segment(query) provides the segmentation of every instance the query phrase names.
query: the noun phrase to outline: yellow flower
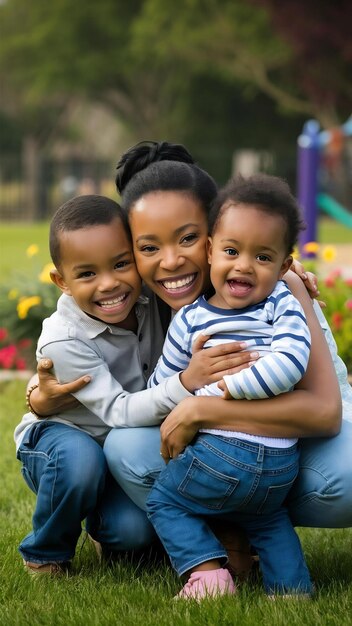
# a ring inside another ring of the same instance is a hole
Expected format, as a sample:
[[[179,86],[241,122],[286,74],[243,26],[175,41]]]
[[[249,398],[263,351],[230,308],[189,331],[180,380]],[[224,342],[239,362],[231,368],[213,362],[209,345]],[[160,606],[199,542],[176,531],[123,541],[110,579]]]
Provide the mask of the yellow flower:
[[[38,296],[32,296],[30,297],[25,297],[21,298],[17,305],[17,311],[19,319],[25,319],[27,316],[28,312],[31,308],[40,304],[42,299]]]
[[[317,242],[311,241],[312,242],[308,242],[303,246],[303,250],[305,253],[309,253],[316,254],[319,250],[319,245]]]
[[[294,258],[292,259],[297,259],[297,261],[300,257],[300,255],[298,247],[296,246],[293,251],[291,255]]]
[[[325,247],[324,248],[322,252],[322,257],[324,261],[329,262],[333,262],[336,257],[336,249],[335,247],[330,245]]]
[[[47,263],[43,268],[41,272],[38,277],[40,281],[40,282],[49,284],[52,282],[50,276],[50,271],[55,269],[55,267],[53,263]]]
[[[18,298],[19,294],[19,293],[18,289],[14,288],[12,288],[8,293],[8,299],[11,300],[16,300]]]
[[[32,244],[27,248],[26,253],[28,257],[29,258],[31,258],[39,253],[39,248],[37,244]]]

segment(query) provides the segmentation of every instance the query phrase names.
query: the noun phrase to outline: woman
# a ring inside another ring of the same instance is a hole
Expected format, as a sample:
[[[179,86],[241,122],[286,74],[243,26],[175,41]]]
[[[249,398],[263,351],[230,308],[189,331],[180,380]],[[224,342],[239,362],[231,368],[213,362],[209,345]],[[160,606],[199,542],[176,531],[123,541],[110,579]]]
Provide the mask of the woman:
[[[177,455],[203,426],[265,433],[269,436],[301,437],[301,471],[288,503],[294,525],[325,527],[346,527],[352,525],[352,497],[348,491],[352,476],[352,424],[346,420],[352,420],[352,393],[347,381],[345,368],[336,354],[336,347],[324,317],[317,306],[313,307],[301,280],[291,273],[287,280],[294,294],[304,307],[312,337],[312,353],[307,373],[298,388],[291,393],[262,401],[247,401],[227,402],[219,398],[190,397],[181,402],[166,419],[161,428],[161,452],[165,458]],[[214,196],[214,182],[194,164],[189,154],[178,146],[150,142],[139,145],[125,154],[119,164],[117,182],[124,208],[128,214],[137,265],[144,282],[174,311],[191,302],[209,286],[208,265],[205,250],[207,235],[207,211]],[[104,449],[111,473],[130,499],[143,509],[150,486],[164,462],[159,453],[160,445],[159,427],[114,430],[108,435]],[[40,395],[36,389],[31,396],[31,404],[41,414],[51,413],[62,396],[60,387],[50,376]],[[242,352],[237,357],[225,355],[223,369],[230,369],[254,359]],[[325,332],[333,359],[344,403],[342,428],[340,434],[340,402],[338,384],[328,347],[320,328]],[[131,526],[133,508],[119,507],[119,525],[125,511],[126,533]],[[212,355],[205,351],[205,367],[212,367]],[[110,539],[95,531],[95,537],[111,545]],[[112,491],[117,486],[113,483],[106,496],[111,505]],[[64,387],[64,393],[75,387]],[[134,547],[132,539],[127,547]]]

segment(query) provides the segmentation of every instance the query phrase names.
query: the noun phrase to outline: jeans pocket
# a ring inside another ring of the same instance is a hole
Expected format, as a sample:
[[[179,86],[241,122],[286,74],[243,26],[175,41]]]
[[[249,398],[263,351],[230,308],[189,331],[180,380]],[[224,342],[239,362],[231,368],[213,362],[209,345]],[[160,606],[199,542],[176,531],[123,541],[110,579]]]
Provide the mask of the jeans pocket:
[[[239,480],[225,475],[204,464],[198,458],[193,458],[185,476],[178,486],[178,492],[184,497],[197,503],[206,509],[217,510],[221,510],[228,499],[239,484]]]
[[[282,484],[269,486],[264,497],[257,510],[257,514],[270,514],[277,510],[284,502],[290,490],[293,485],[295,477],[291,481]]]
[[[37,492],[37,487],[32,479],[32,478],[29,471],[28,470],[25,466],[22,466],[21,471],[23,477],[26,483],[31,490],[36,494]]]

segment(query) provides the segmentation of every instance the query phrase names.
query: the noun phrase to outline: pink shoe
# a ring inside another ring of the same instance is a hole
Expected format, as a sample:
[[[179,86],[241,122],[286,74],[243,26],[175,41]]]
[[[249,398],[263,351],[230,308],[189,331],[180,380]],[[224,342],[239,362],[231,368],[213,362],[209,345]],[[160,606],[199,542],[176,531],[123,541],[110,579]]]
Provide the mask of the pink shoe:
[[[220,568],[215,570],[205,571],[196,571],[191,574],[188,581],[183,588],[175,598],[191,599],[192,598],[198,600],[204,599],[204,598],[236,593],[236,588],[232,578],[228,570]]]

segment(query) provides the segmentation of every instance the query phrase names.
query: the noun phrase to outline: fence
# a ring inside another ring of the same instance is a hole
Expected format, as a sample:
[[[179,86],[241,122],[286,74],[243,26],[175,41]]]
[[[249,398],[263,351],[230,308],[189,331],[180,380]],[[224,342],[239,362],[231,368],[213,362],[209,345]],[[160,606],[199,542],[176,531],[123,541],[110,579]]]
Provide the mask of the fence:
[[[117,197],[114,185],[114,166],[111,162],[98,160],[73,158],[65,161],[61,161],[48,158],[42,158],[29,177],[20,155],[2,155],[0,159],[0,221],[24,221],[43,220],[49,218],[58,207],[66,200],[74,195],[90,193],[99,193],[113,197]]]

